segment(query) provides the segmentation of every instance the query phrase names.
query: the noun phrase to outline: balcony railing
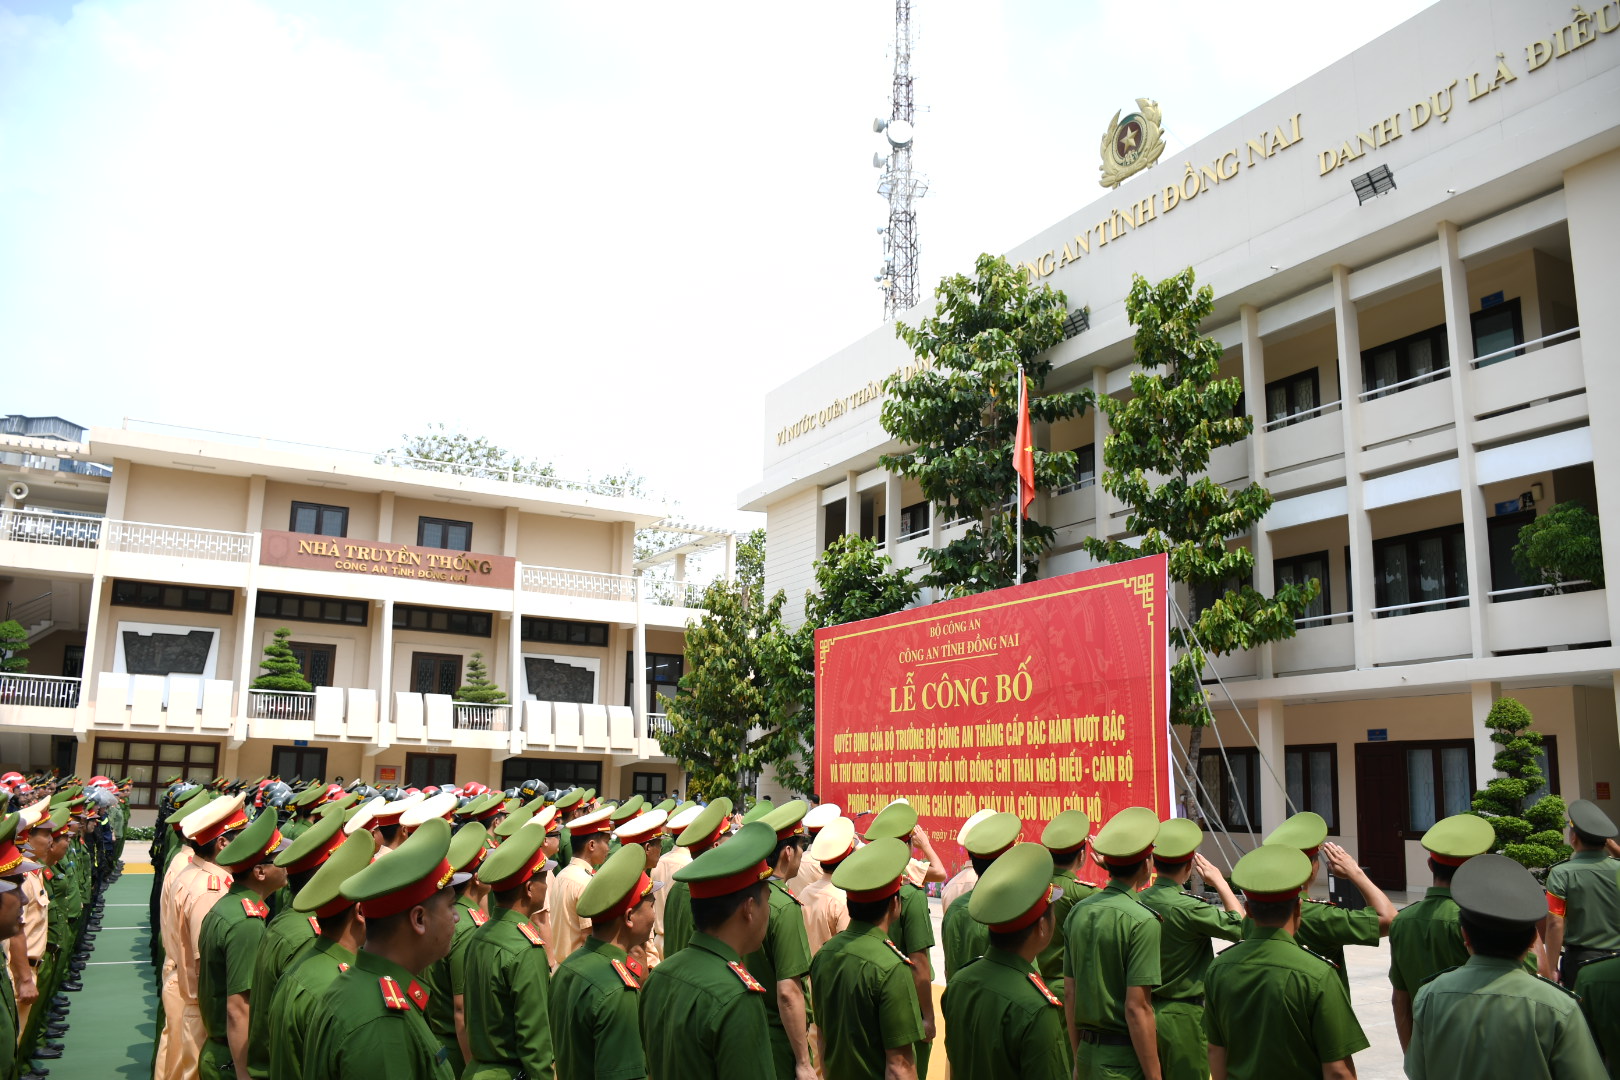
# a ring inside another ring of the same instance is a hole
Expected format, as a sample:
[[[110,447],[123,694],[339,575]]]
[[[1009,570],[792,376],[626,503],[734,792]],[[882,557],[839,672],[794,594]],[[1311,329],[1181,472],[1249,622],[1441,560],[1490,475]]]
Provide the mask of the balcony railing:
[[[1344,612],[1303,617],[1295,620],[1295,626],[1299,629],[1353,622],[1354,616],[1352,612]]]
[[[1366,402],[1396,394],[1436,380],[1450,377],[1451,372],[1449,367],[1440,367],[1407,379],[1366,390],[1358,395],[1360,401]]]
[[[20,509],[0,509],[0,536],[9,541],[63,547],[92,549],[98,547],[103,533],[103,519],[55,511]]]
[[[697,607],[703,591],[696,583],[662,578],[642,577],[643,598],[646,602],[662,606],[685,607]]]
[[[213,561],[248,562],[252,554],[252,534],[197,528],[122,521],[107,521],[106,536],[109,550],[129,553],[186,557]]]
[[[314,718],[316,694],[310,692],[250,689],[247,693],[247,718],[293,721],[308,721]]]
[[[631,576],[542,566],[524,566],[522,573],[521,587],[526,591],[594,599],[635,601],[635,580]]]
[[[1339,399],[1308,409],[1302,410],[1280,416],[1270,420],[1264,425],[1265,430],[1272,431],[1297,424],[1314,417],[1338,411],[1342,403]]]
[[[496,732],[510,731],[512,706],[508,704],[486,704],[462,702],[453,702],[454,729],[461,730]]]
[[[1469,606],[1469,596],[1444,597],[1373,608],[1371,613],[1378,619],[1440,611]]]
[[[61,708],[74,708],[78,705],[81,681],[79,677],[63,677],[14,673],[0,674],[0,705],[13,705]]]
[[[1504,360],[1524,355],[1528,351],[1537,350],[1555,342],[1580,337],[1580,327],[1577,326],[1486,354],[1475,358],[1471,363],[1474,368],[1486,367]]]
[[[1487,595],[1492,603],[1496,603],[1527,599],[1532,597],[1584,592],[1598,588],[1590,581],[1582,579],[1569,581],[1495,590],[1490,591]]]
[[[648,737],[661,740],[672,732],[672,726],[668,714],[659,712],[647,713]]]

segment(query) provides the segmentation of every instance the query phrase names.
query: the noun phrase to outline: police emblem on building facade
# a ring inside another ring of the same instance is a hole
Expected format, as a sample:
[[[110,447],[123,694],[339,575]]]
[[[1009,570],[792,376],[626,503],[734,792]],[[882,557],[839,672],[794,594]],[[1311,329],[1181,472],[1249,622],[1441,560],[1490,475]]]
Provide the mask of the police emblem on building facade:
[[[1156,102],[1140,98],[1136,100],[1138,111],[1121,116],[1123,110],[1116,113],[1101,141],[1100,186],[1113,189],[1130,176],[1153,165],[1163,153],[1165,146],[1161,133],[1161,111]]]

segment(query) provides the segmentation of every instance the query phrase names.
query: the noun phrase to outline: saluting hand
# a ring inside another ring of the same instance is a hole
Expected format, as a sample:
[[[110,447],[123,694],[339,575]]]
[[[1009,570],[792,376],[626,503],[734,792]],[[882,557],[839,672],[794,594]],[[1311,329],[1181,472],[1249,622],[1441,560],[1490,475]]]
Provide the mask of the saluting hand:
[[[1205,880],[1210,882],[1219,881],[1224,881],[1224,876],[1218,867],[1200,853],[1195,853],[1192,860],[1194,871]]]

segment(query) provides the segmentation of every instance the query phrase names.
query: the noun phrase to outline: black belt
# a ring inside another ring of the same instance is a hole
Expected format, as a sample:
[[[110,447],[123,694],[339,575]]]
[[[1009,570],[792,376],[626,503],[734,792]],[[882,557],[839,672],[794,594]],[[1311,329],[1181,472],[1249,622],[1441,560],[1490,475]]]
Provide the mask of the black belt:
[[[1201,996],[1191,998],[1181,999],[1158,998],[1154,999],[1154,1004],[1158,1005],[1175,1004],[1183,1004],[1202,1008],[1205,1003],[1205,998]]]
[[[1128,1035],[1082,1028],[1079,1032],[1080,1042],[1106,1046],[1132,1046],[1132,1040]]]

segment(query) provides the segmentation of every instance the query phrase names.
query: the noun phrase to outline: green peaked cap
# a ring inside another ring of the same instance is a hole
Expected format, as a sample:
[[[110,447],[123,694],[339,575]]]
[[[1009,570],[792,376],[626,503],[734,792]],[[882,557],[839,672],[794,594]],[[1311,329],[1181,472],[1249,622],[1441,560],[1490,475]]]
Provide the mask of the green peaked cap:
[[[583,795],[583,799],[588,802],[595,799],[597,793],[595,788],[585,788]]]
[[[646,852],[640,845],[626,844],[614,852],[594,874],[581,893],[577,903],[577,915],[586,918],[594,918],[619,904],[639,882],[645,870]]]
[[[785,831],[791,835],[803,835],[802,822],[809,808],[805,800],[792,800],[770,811],[763,819],[780,837]]]
[[[1298,848],[1301,852],[1312,853],[1325,841],[1328,830],[1325,820],[1318,814],[1308,811],[1293,814],[1264,839],[1264,845],[1277,845]]]
[[[504,839],[512,836],[533,817],[536,812],[534,807],[525,805],[509,813],[494,829],[495,835]]]
[[[1266,896],[1297,895],[1312,875],[1315,863],[1301,851],[1291,845],[1266,844],[1252,850],[1241,857],[1233,868],[1231,876],[1232,883],[1247,894]]]
[[[574,787],[556,799],[555,804],[560,810],[568,809],[580,803],[584,796],[584,788]]]
[[[261,813],[246,826],[236,833],[235,837],[218,852],[216,862],[220,866],[228,869],[254,859],[263,854],[277,828],[277,815],[273,809]]]
[[[720,828],[723,821],[729,818],[733,809],[732,801],[726,797],[719,797],[711,802],[693,819],[674,841],[677,846],[687,847],[706,840]]]
[[[355,874],[342,884],[342,895],[356,901],[373,900],[407,888],[423,880],[446,859],[451,835],[451,826],[440,817],[423,823],[398,847]]]
[[[1098,832],[1092,843],[1093,851],[1106,858],[1125,859],[1139,855],[1145,856],[1147,851],[1154,843],[1160,828],[1160,822],[1154,810],[1143,807],[1127,807],[1114,815]]]
[[[1498,854],[1482,854],[1470,859],[1455,871],[1451,885],[1452,897],[1464,912],[1491,922],[1516,926],[1528,926],[1538,922],[1548,914],[1546,894],[1526,868],[1514,860]]]
[[[664,810],[667,814],[673,813],[677,806],[676,800],[672,798],[665,798],[656,804],[652,809],[657,810]]]
[[[1089,817],[1079,810],[1069,809],[1060,812],[1046,825],[1041,834],[1041,844],[1053,852],[1067,853],[1080,847],[1089,838],[1091,823]]]
[[[754,806],[744,813],[742,821],[744,825],[757,821],[761,821],[775,810],[775,806],[769,799],[761,798],[756,802]]]
[[[847,892],[866,893],[885,889],[896,882],[904,872],[910,857],[910,846],[897,838],[888,837],[875,840],[854,852],[840,862],[834,871],[832,879],[834,886]]]
[[[482,884],[503,884],[510,888],[523,884],[544,866],[543,860],[535,865],[530,874],[511,882],[507,880],[520,874],[526,865],[531,862],[545,841],[545,831],[539,828],[531,829],[520,828],[484,859],[477,872],[477,880]]]
[[[313,912],[334,902],[342,896],[341,888],[346,880],[369,865],[375,852],[375,840],[370,830],[359,830],[349,836],[317,870],[314,875],[293,898],[293,909],[302,912]]]
[[[342,828],[344,822],[340,814],[329,814],[318,818],[311,826],[293,840],[274,860],[275,865],[284,867],[293,865],[327,845]]]
[[[1615,838],[1618,831],[1614,823],[1604,812],[1591,801],[1582,799],[1569,803],[1567,811],[1570,822],[1577,831],[1603,839]]]
[[[340,823],[340,827],[345,818],[345,808],[340,800],[321,804],[313,813],[315,820],[320,820],[330,817],[336,818]]]
[[[733,877],[756,865],[761,869],[759,877],[730,891],[738,892],[770,876],[770,868],[764,863],[776,849],[776,831],[762,821],[752,821],[737,830],[737,835],[724,843],[709,849],[675,872],[675,880],[693,884]]]
[[[55,808],[48,819],[53,832],[60,832],[71,821],[71,810],[64,805]]]
[[[1204,839],[1203,829],[1194,821],[1187,818],[1174,818],[1161,824],[1154,845],[1154,857],[1167,862],[1182,862],[1190,860]]]
[[[295,808],[303,808],[315,802],[324,795],[327,785],[316,783],[305,788],[288,801],[288,805]]]
[[[448,850],[447,858],[453,871],[459,872],[464,870],[480,851],[484,850],[487,843],[488,833],[484,825],[477,822],[469,822],[455,831]]]
[[[505,800],[500,791],[492,791],[473,798],[456,812],[458,817],[471,818],[481,816]]]
[[[646,800],[642,795],[636,794],[615,808],[610,815],[610,821],[616,824],[626,821],[645,808]]]
[[[877,813],[863,835],[865,840],[874,841],[885,838],[900,839],[908,839],[918,823],[918,814],[914,807],[904,800],[895,800]]]
[[[207,788],[199,786],[183,792],[175,801],[176,812],[189,805],[194,799],[211,797],[211,792]]]
[[[1014,843],[1022,828],[1022,822],[1015,814],[1000,812],[986,818],[974,826],[965,839],[964,846],[971,855],[980,858],[993,858]]]
[[[330,805],[336,806],[341,810],[345,811],[361,802],[362,796],[357,792],[345,792],[343,795],[333,801]]]
[[[1420,844],[1432,854],[1450,860],[1465,860],[1489,851],[1495,840],[1495,828],[1483,818],[1470,813],[1447,816],[1437,822],[1424,833]]]
[[[1019,843],[996,859],[972,889],[969,901],[969,915],[977,922],[989,925],[998,925],[1012,922],[1024,916],[1049,893],[1055,866],[1050,851],[1044,844]]]

